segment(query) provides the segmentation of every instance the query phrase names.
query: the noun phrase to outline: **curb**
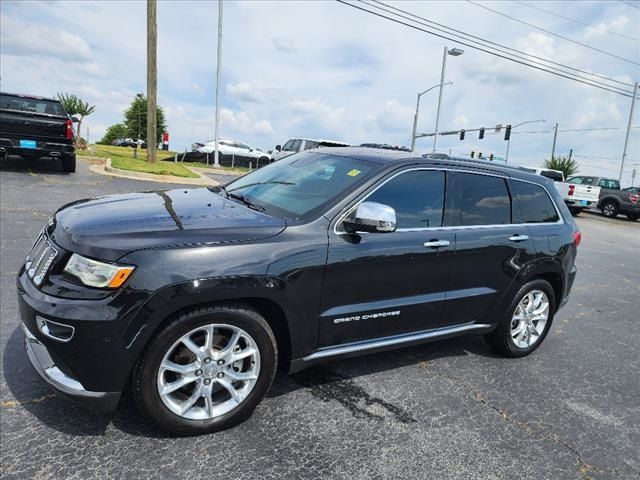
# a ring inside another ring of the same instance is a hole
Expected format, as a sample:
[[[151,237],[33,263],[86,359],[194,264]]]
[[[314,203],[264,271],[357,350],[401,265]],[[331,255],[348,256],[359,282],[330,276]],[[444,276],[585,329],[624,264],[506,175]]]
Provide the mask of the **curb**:
[[[95,163],[96,157],[79,157],[83,160],[93,163],[89,168],[92,172],[105,175],[136,180],[150,181],[158,183],[165,183],[202,186],[216,186],[220,183],[190,168],[185,166],[189,170],[198,175],[198,178],[189,178],[170,175],[158,175],[149,173],[132,171],[115,168],[111,164],[111,158],[104,159],[104,163]]]

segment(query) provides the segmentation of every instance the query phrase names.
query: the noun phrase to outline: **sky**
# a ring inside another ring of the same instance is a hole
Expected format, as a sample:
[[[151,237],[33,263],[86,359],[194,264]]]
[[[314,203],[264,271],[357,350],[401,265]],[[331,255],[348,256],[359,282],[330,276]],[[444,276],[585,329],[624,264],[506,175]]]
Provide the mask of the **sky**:
[[[258,148],[271,149],[292,137],[328,138],[356,144],[367,142],[409,145],[417,93],[439,83],[444,46],[464,48],[463,56],[448,57],[446,79],[454,84],[443,88],[440,131],[496,126],[545,119],[513,130],[509,162],[537,167],[551,155],[554,123],[560,124],[555,154],[567,155],[572,148],[582,174],[618,177],[631,99],[542,72],[381,19],[333,1],[224,1],[221,84],[221,138],[240,140]],[[59,2],[1,0],[0,5],[0,87],[3,91],[53,96],[57,92],[73,93],[96,106],[96,112],[83,121],[83,136],[99,141],[108,126],[122,121],[122,114],[137,92],[146,92],[146,1],[83,1]],[[218,4],[214,1],[186,1],[158,0],[158,103],[165,109],[172,150],[182,151],[193,143],[214,138]],[[640,67],[510,20],[465,1],[407,1],[393,5],[440,23],[539,56],[628,83],[640,80]],[[593,28],[527,7],[531,0],[520,2],[481,2],[487,6],[563,36],[640,63],[640,41],[624,37],[640,38],[640,9],[618,1],[537,1],[534,6],[598,28]],[[463,142],[456,136],[439,137],[438,151],[466,155],[473,151],[505,157],[506,145],[502,134],[486,134],[484,141],[470,131]],[[622,185],[630,185],[633,165],[638,163],[636,184],[640,183],[640,128],[634,128],[630,138]],[[438,88],[422,96],[418,132],[434,131]],[[417,139],[416,150],[431,152],[433,139]],[[561,131],[602,127],[616,129],[572,132]],[[636,107],[634,126],[640,126],[640,104]]]

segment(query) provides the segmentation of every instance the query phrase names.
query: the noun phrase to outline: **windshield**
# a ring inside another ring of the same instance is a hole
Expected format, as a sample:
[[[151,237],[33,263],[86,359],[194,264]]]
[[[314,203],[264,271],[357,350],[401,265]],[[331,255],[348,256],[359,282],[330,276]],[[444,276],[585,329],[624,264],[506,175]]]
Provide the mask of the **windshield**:
[[[380,168],[378,164],[355,159],[317,153],[303,152],[273,163],[254,171],[227,185],[226,192],[233,197],[240,197],[255,205],[263,207],[268,213],[281,217],[295,220],[307,217],[324,208],[334,200],[340,198]]]
[[[40,99],[3,94],[0,94],[0,108],[6,109],[46,114],[60,116],[66,116],[66,113],[60,103],[54,100]]]

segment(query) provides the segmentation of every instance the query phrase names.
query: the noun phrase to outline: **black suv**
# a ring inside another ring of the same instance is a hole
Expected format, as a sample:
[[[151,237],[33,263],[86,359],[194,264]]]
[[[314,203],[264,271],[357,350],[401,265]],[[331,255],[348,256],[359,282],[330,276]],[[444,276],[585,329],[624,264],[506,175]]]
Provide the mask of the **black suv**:
[[[566,301],[576,273],[574,262],[581,235],[551,180],[516,169],[473,160],[347,147],[302,152],[257,170],[218,189],[189,189],[115,195],[75,202],[58,210],[42,231],[17,278],[18,292],[28,355],[39,374],[59,391],[106,409],[115,408],[122,391],[130,381],[138,407],[164,429],[184,435],[222,430],[247,418],[270,387],[279,363],[293,373],[322,361],[411,345],[468,333],[482,334],[501,355],[524,357],[538,347],[548,332],[555,313]]]

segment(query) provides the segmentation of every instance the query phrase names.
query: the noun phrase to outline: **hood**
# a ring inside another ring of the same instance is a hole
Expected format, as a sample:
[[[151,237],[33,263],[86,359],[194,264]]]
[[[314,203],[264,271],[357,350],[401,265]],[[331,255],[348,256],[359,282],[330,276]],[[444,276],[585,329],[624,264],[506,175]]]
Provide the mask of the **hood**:
[[[131,251],[148,248],[192,244],[208,244],[257,240],[277,235],[286,227],[286,221],[269,216],[227,199],[205,188],[113,195],[78,201],[61,208],[50,222],[49,231],[52,239],[64,249],[95,258],[114,261]]]

